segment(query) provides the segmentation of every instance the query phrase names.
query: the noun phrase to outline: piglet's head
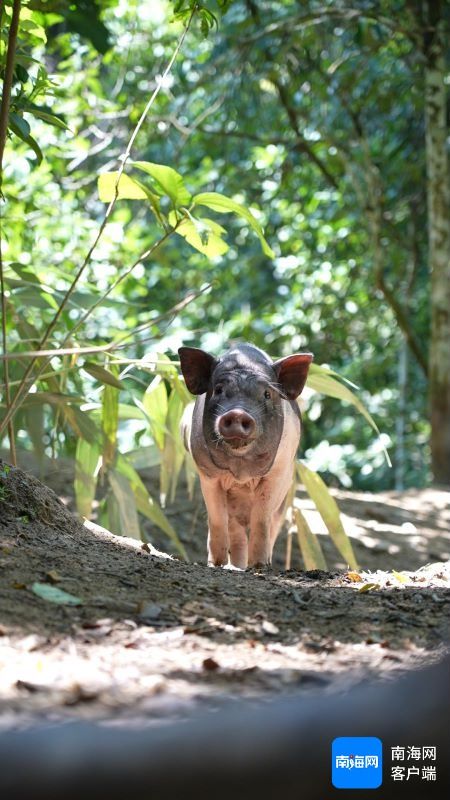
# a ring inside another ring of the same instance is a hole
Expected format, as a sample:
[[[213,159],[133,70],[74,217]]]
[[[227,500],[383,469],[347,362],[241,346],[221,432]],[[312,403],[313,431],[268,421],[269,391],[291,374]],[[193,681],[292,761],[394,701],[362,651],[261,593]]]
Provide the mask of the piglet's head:
[[[222,366],[222,370],[228,363],[231,368],[247,369],[250,373],[258,373],[262,366],[268,380],[275,377],[280,393],[290,400],[295,400],[301,393],[306,382],[309,366],[314,356],[310,353],[300,353],[291,355],[273,362],[269,358],[264,352],[250,345],[242,345],[234,350],[230,350],[223,357],[218,358],[198,348],[184,347],[179,348],[178,352],[182,371],[187,387],[192,394],[197,395],[205,393],[211,388],[214,373],[217,366]],[[269,374],[268,367],[273,370],[274,375]]]
[[[195,395],[205,394],[203,429],[206,442],[214,453],[214,460],[219,457],[220,452],[241,456],[275,452],[281,436],[283,420],[281,405],[284,400],[295,401],[303,389],[313,356],[309,353],[295,354],[273,362],[264,352],[254,346],[245,344],[237,346],[218,358],[200,349],[185,347],[179,349],[181,368],[188,389]]]

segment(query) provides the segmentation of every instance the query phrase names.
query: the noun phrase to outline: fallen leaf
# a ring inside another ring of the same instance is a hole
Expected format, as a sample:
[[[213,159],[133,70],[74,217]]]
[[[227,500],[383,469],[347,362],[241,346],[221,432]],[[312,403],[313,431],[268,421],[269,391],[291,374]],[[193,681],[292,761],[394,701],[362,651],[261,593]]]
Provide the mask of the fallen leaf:
[[[202,666],[205,671],[214,671],[219,670],[220,666],[217,661],[210,657],[203,659]]]
[[[370,592],[368,591],[376,590],[380,588],[380,584],[376,583],[368,583],[363,585],[363,586],[359,588],[358,592],[361,593]]]
[[[400,583],[404,583],[408,582],[408,577],[394,570],[393,569],[392,574]]]
[[[56,570],[51,570],[46,573],[46,577],[49,582],[54,584],[59,582],[63,579],[62,578],[58,573]]]
[[[352,582],[361,582],[364,580],[363,579],[359,573],[352,571],[351,571],[346,574],[346,577]]]
[[[58,604],[75,606],[82,605],[82,601],[81,599],[62,590],[54,586],[47,584],[36,582],[32,584],[31,589],[37,596],[44,600]]]

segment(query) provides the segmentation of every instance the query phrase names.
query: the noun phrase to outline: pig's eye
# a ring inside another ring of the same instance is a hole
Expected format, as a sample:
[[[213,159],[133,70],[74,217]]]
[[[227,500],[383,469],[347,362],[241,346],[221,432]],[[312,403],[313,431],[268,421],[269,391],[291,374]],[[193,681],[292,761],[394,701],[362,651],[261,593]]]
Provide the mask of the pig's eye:
[[[264,398],[268,400],[271,399],[271,393],[267,388],[264,393]]]
[[[219,385],[217,386],[216,386],[214,391],[215,393],[215,395],[221,395],[223,391],[223,387]]]

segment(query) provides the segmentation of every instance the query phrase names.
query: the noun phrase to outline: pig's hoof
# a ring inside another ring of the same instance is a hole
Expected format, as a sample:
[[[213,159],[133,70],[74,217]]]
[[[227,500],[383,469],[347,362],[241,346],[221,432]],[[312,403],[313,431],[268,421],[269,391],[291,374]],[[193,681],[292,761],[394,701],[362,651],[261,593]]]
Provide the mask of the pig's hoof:
[[[260,562],[258,563],[250,564],[248,569],[251,571],[255,571],[259,572],[268,573],[272,572],[272,565],[269,563],[264,563]]]
[[[230,563],[226,564],[223,567],[224,570],[237,571],[243,571],[243,569],[234,565]]]

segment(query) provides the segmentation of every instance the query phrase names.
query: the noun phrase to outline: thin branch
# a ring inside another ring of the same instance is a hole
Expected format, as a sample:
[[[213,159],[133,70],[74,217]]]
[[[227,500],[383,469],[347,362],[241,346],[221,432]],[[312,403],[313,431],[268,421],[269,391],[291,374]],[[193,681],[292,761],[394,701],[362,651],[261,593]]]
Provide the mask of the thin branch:
[[[8,43],[2,97],[0,109],[0,165],[3,165],[3,157],[7,134],[10,103],[13,78],[15,57],[21,5],[21,0],[14,0],[11,22],[8,37]],[[3,170],[1,169],[0,176],[3,177]]]
[[[311,161],[317,166],[327,181],[334,189],[338,189],[338,182],[326,165],[316,154],[311,146],[305,138],[301,130],[297,113],[295,108],[291,101],[291,96],[286,86],[280,81],[273,78],[271,78],[273,84],[277,90],[279,98],[285,110],[292,129],[296,135],[297,141],[293,149],[297,150],[306,154]],[[260,26],[260,18],[258,6],[253,0],[246,0],[246,4],[255,22]],[[269,62],[272,61],[270,51],[266,48],[261,49]]]
[[[405,310],[399,301],[395,292],[387,285],[384,274],[384,261],[381,242],[382,210],[380,179],[377,169],[371,160],[367,150],[365,154],[366,164],[366,178],[368,193],[365,204],[366,213],[368,217],[372,243],[373,261],[376,284],[383,294],[388,304],[394,313],[397,322],[404,335],[409,346],[425,376],[428,377],[428,364],[423,348],[416,337]],[[364,139],[362,143],[367,145]]]
[[[106,227],[119,195],[119,183],[127,162],[130,156],[133,145],[149,111],[156,99],[165,80],[168,75],[183,44],[197,9],[197,4],[195,4],[186,25],[163,74],[146,105],[132,134],[125,152],[122,158],[117,177],[113,197],[108,206],[96,236],[81,266],[77,272],[60,305],[52,320],[47,327],[39,343],[38,350],[42,350],[53,332],[74,290],[87,266],[96,247]],[[29,387],[37,377],[31,375],[38,356],[29,362],[29,364],[22,378],[22,382],[5,417],[0,424],[0,435],[6,427],[28,392]],[[146,257],[156,248],[151,248],[142,258]],[[41,372],[43,367],[37,373]],[[161,241],[156,246],[160,245]]]
[[[10,405],[4,418],[0,423],[0,434],[9,423],[27,395],[30,388],[48,366],[49,358],[42,363],[36,372],[32,374],[32,368],[36,362],[41,357],[39,354],[43,352],[42,343],[41,339],[41,344],[31,357],[31,361],[22,378],[19,388]],[[127,271],[115,281],[98,301],[91,306],[74,327],[70,331],[62,341],[62,347],[72,337],[74,333],[90,314],[110,293],[136,266],[141,261],[150,256],[170,235],[173,231],[166,233],[166,234],[139,257]],[[107,352],[108,346],[101,348]],[[62,354],[61,349],[58,353]]]
[[[282,82],[271,79],[276,88],[282,104],[286,112],[292,128],[296,134],[297,140],[292,149],[305,153],[308,157],[319,169],[329,184],[335,189],[339,188],[338,182],[334,176],[328,169],[326,165],[316,154],[301,132],[296,110],[291,102],[290,94]]]
[[[0,110],[0,203],[2,202],[1,191],[3,180],[3,157],[7,134],[12,85],[21,5],[21,0],[14,0],[11,22],[8,35],[8,44]],[[7,355],[6,306],[6,299],[3,268],[2,247],[2,225],[0,217],[0,287],[2,323],[2,347],[4,355]],[[12,417],[8,423],[8,436],[10,448],[10,456],[13,466],[17,463],[13,420]],[[5,396],[7,411],[10,407],[11,401],[8,362],[4,362],[4,374]],[[3,2],[0,11],[0,22],[3,14]]]
[[[54,349],[23,351],[16,353],[10,353],[6,355],[0,355],[0,360],[15,360],[26,359],[36,357],[40,358],[43,357],[50,358],[68,355],[83,355],[106,352],[110,352],[130,346],[124,342],[128,339],[140,332],[153,325],[161,322],[168,317],[174,316],[192,302],[211,288],[211,284],[208,284],[198,291],[190,293],[184,298],[167,311],[148,321],[138,326],[124,336],[117,340],[104,345],[83,347],[70,348],[59,347]],[[71,331],[64,341],[71,337],[73,331]]]

